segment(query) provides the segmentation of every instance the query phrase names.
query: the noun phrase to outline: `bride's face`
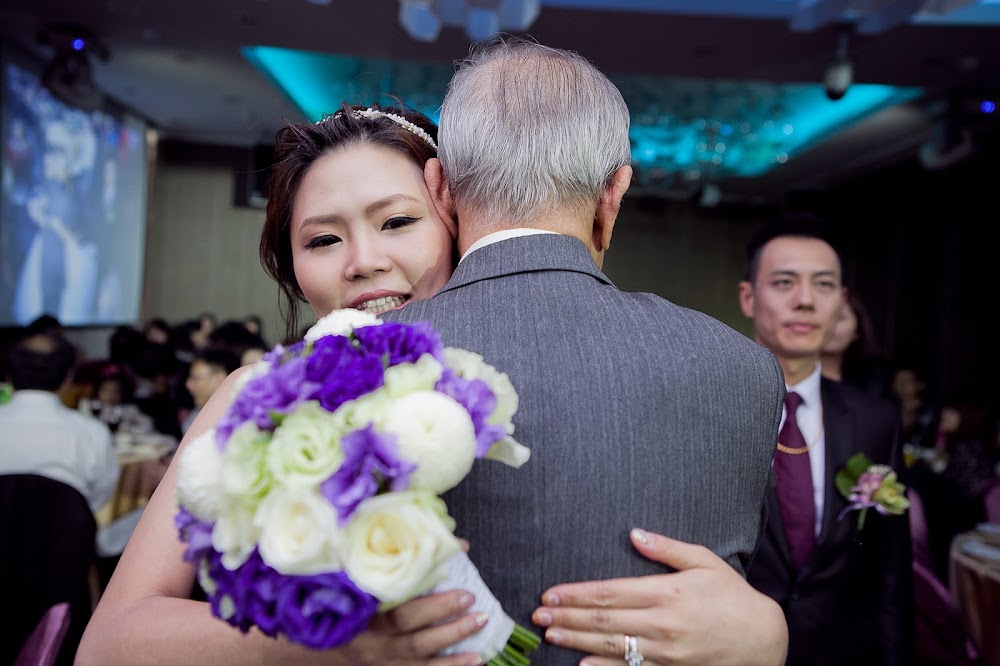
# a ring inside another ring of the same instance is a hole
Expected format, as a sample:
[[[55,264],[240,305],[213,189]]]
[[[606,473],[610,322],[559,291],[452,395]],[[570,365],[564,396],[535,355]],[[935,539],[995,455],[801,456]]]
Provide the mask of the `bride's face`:
[[[319,318],[340,308],[354,308],[379,313],[404,306],[410,299],[428,299],[444,286],[453,271],[453,235],[434,209],[419,166],[394,150],[362,143],[329,153],[317,159],[304,175],[293,202],[290,235],[295,276],[304,296]]]

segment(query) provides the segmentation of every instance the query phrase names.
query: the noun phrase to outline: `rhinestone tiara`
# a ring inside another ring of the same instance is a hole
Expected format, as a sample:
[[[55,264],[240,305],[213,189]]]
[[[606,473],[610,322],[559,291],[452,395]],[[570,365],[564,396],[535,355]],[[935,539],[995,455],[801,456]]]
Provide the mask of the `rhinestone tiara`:
[[[438,147],[433,138],[423,129],[403,117],[399,115],[371,108],[361,110],[354,110],[353,115],[357,118],[375,119],[376,118],[385,118],[391,121],[414,134],[423,140],[436,151]],[[335,118],[343,113],[342,109],[333,114],[326,116],[314,124],[319,125],[327,121]]]

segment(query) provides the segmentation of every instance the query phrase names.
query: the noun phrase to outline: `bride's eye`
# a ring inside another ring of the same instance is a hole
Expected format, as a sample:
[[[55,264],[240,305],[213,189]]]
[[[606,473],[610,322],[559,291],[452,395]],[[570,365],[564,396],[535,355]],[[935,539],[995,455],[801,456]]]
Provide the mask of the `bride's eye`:
[[[419,218],[404,216],[398,216],[390,219],[385,222],[381,230],[392,230],[402,228],[410,225],[416,222]]]
[[[341,239],[337,236],[330,234],[326,234],[320,236],[314,237],[305,244],[306,249],[314,249],[329,246],[341,242]]]

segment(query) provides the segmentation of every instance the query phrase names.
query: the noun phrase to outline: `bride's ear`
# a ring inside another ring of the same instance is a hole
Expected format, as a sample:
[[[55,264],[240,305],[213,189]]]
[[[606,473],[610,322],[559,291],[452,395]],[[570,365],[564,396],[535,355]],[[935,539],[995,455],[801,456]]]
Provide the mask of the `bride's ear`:
[[[444,177],[443,168],[439,159],[431,157],[424,166],[424,178],[433,204],[438,214],[447,227],[453,238],[458,238],[457,218],[453,201],[446,181]]]

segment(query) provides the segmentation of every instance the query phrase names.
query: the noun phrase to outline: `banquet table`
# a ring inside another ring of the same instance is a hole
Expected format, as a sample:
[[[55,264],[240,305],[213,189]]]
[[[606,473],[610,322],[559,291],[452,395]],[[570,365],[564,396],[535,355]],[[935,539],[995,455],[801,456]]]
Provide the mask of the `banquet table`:
[[[1000,666],[1000,523],[981,524],[977,529],[956,536],[951,545],[950,554],[950,580],[952,594],[960,609],[966,629],[980,653],[984,664],[992,666]]]
[[[144,505],[148,500],[165,471],[167,463],[163,462],[163,457],[175,450],[177,443],[176,438],[156,432],[132,432],[119,430],[115,435],[115,453],[121,472],[115,492],[109,502],[97,512],[96,517],[99,526],[103,527],[129,511]]]

